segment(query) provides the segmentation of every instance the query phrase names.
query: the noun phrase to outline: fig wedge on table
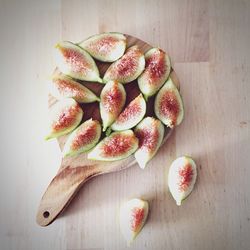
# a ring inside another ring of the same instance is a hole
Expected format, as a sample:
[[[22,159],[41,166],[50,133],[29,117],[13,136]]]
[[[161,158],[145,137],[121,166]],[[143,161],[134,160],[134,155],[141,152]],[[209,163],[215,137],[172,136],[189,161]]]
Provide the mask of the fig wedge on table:
[[[134,153],[138,147],[138,140],[135,136],[133,131],[131,130],[125,130],[127,131],[118,132],[114,132],[107,137],[106,137],[100,142],[97,145],[88,155],[88,159],[106,161],[111,161],[120,160],[126,158]]]
[[[123,85],[116,81],[109,81],[104,87],[102,90],[100,97],[101,98],[100,105],[100,112],[103,123],[103,131],[105,131],[115,120],[123,109],[126,99],[126,93],[124,88]]]
[[[50,91],[51,95],[52,95],[59,100],[65,98],[72,98],[76,100],[77,102],[82,103],[91,103],[97,101],[99,101],[99,98],[90,90],[81,84],[77,82],[71,78],[63,74],[55,74],[52,76],[52,80],[50,84]]]
[[[187,156],[177,158],[175,161],[174,160],[170,167],[168,177],[168,183],[169,189],[178,206],[180,206],[183,200],[192,192],[197,176],[197,168],[195,163],[192,158],[191,158]]]
[[[79,43],[79,46],[86,50],[91,56],[100,61],[107,62],[113,62],[120,58],[124,53],[126,48],[126,38],[123,34],[119,33],[111,32],[113,33],[104,33],[92,36],[89,38]]]
[[[74,99],[70,98],[66,98],[66,99],[61,100],[54,104],[50,109],[50,117],[49,132],[45,139],[48,139],[55,138],[68,133],[75,129],[79,124],[81,122],[83,114],[83,111],[79,105]]]
[[[171,65],[169,56],[163,51],[161,49],[157,48],[153,48],[146,52],[145,56],[146,64],[145,69],[138,79],[138,85],[141,91],[144,95],[146,99],[151,96],[155,94],[158,91],[168,78],[171,70]]]
[[[166,125],[171,128],[172,128],[178,125],[182,122],[184,115],[184,109],[182,99],[178,90],[172,81],[170,77],[157,94],[155,99],[154,108],[155,113],[158,119],[159,119]]]
[[[141,93],[139,96],[138,96],[128,104],[128,105],[120,114],[116,120],[111,126],[111,129],[115,131],[120,131],[129,129],[137,125],[143,118],[146,112],[146,103]]]
[[[65,157],[70,156],[74,156],[87,151],[94,147],[98,142],[100,138],[101,134],[101,126],[99,122],[95,120],[89,119],[82,124],[72,132],[67,140],[63,150],[63,156]]]
[[[59,42],[56,46],[55,59],[58,67],[61,72],[73,78],[85,81],[98,82],[102,83],[102,79],[100,78],[99,71],[94,60],[93,59],[89,54],[89,53],[77,45],[72,43],[68,41]]]
[[[149,208],[148,202],[140,199],[132,199],[123,204],[120,209],[119,220],[121,233],[127,242],[128,246],[130,245],[137,236],[142,229],[147,219]]]
[[[104,82],[108,82],[110,80],[116,80],[124,84],[130,82],[134,80],[141,74],[145,67],[145,59],[143,53],[142,53],[137,45],[136,45],[127,49],[126,53],[119,59],[110,65],[105,74],[103,80]]]
[[[146,117],[136,126],[135,130],[135,134],[136,136],[139,140],[139,147],[137,151],[136,151],[134,155],[139,165],[142,169],[144,169],[146,165],[154,156],[157,152],[162,143],[164,135],[164,126],[159,120],[152,117]]]

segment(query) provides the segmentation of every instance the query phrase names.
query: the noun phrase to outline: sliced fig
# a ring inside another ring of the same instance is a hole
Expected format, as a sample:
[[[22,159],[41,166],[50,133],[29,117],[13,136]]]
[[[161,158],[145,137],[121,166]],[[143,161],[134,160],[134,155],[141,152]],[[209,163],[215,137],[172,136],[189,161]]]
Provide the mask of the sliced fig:
[[[144,72],[139,76],[138,81],[138,85],[141,91],[144,95],[146,99],[151,96],[155,94],[158,91],[168,78],[170,73],[171,68],[170,59],[168,55],[165,52],[158,48],[151,48],[145,55],[146,64]]]
[[[56,46],[55,59],[58,67],[61,72],[73,78],[86,81],[98,82],[102,83],[102,79],[100,78],[99,71],[94,60],[93,59],[87,52],[77,45],[67,41],[59,42]]]
[[[143,71],[145,67],[145,59],[143,53],[142,53],[137,45],[130,47],[126,52],[121,58],[110,65],[105,74],[103,80],[104,82],[108,82],[110,80],[116,80],[120,82],[121,83],[127,83],[132,81],[136,79]]]
[[[63,154],[64,157],[70,156],[74,156],[87,151],[94,147],[98,142],[100,138],[101,134],[101,126],[99,122],[95,120],[89,119],[82,124],[76,129],[73,132],[68,138],[64,147]]]
[[[86,50],[91,56],[100,61],[107,62],[113,62],[120,58],[124,53],[126,48],[126,38],[123,34],[119,33],[101,33],[103,34],[94,35],[80,43],[79,42],[79,46]]]
[[[166,125],[171,128],[172,128],[178,125],[182,122],[184,115],[184,109],[182,99],[178,90],[172,81],[170,77],[157,94],[155,99],[154,110],[157,117]]]
[[[139,96],[138,96],[128,104],[128,105],[122,112],[118,117],[116,121],[111,125],[111,129],[115,131],[120,131],[129,129],[137,125],[143,118],[146,112],[146,103],[141,93]]]
[[[132,199],[123,204],[120,209],[119,219],[121,232],[127,242],[128,246],[130,245],[137,236],[142,229],[147,219],[149,208],[148,202],[140,199]]]
[[[100,106],[100,112],[103,123],[103,130],[104,132],[107,128],[109,126],[113,123],[118,116],[122,110],[124,106],[126,98],[126,93],[124,88],[123,85],[116,81],[109,81],[102,90],[100,97],[101,97]]]
[[[159,120],[152,117],[146,117],[136,126],[135,130],[135,134],[136,136],[139,140],[139,146],[138,150],[134,154],[137,161],[139,165],[142,169],[144,169],[146,165],[154,156],[158,150],[162,142],[164,135],[164,126]]]
[[[131,130],[125,130],[127,131],[118,132],[114,132],[107,137],[105,138],[99,143],[97,145],[88,155],[88,159],[106,161],[111,161],[120,160],[126,158],[135,152],[138,147],[138,140],[135,136],[133,131]]]
[[[79,124],[81,121],[83,115],[83,111],[79,105],[74,99],[70,98],[69,98],[64,99],[59,101],[51,107],[50,112],[50,120],[49,133],[45,139],[48,139],[55,138],[68,133],[75,129]]]
[[[53,75],[52,80],[50,86],[50,93],[59,100],[65,98],[72,98],[76,100],[77,102],[82,103],[91,103],[97,101],[99,101],[99,98],[90,90],[81,84],[75,81],[71,78],[63,74],[57,74]]]
[[[176,159],[171,165],[169,170],[168,179],[168,183],[169,189],[178,206],[181,205],[182,201],[192,192],[197,176],[197,170],[195,162],[191,158],[187,156],[183,156]]]

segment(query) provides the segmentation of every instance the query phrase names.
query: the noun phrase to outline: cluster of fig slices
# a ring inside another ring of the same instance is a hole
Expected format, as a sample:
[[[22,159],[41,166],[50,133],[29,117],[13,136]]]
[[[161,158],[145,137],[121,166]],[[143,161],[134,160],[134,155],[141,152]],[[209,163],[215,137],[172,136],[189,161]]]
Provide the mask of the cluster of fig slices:
[[[164,137],[164,125],[169,128],[173,128],[181,123],[184,112],[182,100],[178,90],[170,77],[171,66],[169,56],[159,48],[153,48],[148,51],[144,55],[137,45],[126,48],[126,36],[119,33],[103,33],[91,37],[84,41],[77,44],[66,41],[61,42],[56,45],[55,56],[57,67],[53,75],[50,87],[50,93],[58,100],[50,110],[51,117],[50,130],[46,139],[55,138],[70,133],[63,150],[63,157],[74,156],[84,152],[88,152],[88,158],[93,160],[110,161],[121,160],[133,154],[141,168],[144,168],[156,153],[161,145]],[[85,113],[89,113],[90,106],[85,109],[81,107],[81,103],[94,103],[99,102],[100,121],[95,117],[99,116],[94,112],[86,118]],[[124,86],[132,82],[137,84],[141,93],[128,102],[130,95]],[[153,114],[146,117],[148,98],[155,95]],[[101,78],[98,66],[99,62],[107,62],[109,66]],[[99,96],[86,86],[97,85],[102,88]]]

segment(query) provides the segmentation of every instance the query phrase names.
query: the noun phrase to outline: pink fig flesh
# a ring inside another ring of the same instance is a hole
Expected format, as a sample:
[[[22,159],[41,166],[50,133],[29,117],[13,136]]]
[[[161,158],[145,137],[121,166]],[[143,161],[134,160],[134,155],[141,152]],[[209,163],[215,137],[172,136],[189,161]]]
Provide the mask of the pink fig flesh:
[[[68,138],[64,147],[63,154],[65,156],[73,156],[87,151],[94,147],[98,142],[100,138],[101,134],[101,126],[99,122],[95,120],[89,119],[82,124],[76,129],[73,132]]]
[[[71,78],[65,75],[61,74],[55,74],[52,79],[52,81],[50,87],[50,93],[55,97],[58,99],[68,98],[72,98],[76,100],[77,102],[82,103],[89,103],[97,101],[99,101],[99,98],[90,90],[81,84],[75,81]]]
[[[80,46],[86,50],[89,54],[98,60],[106,62],[113,62],[120,58],[123,55],[126,48],[126,38],[123,34],[117,33],[112,33],[104,33],[96,35],[95,35],[80,43],[79,42],[79,46]]]
[[[98,82],[102,83],[102,80],[99,75],[99,71],[94,60],[93,59],[87,52],[77,45],[67,41],[63,41],[65,42],[61,42],[56,45],[55,58],[58,67],[61,72],[73,78],[81,80],[88,81]]]
[[[187,156],[183,156],[176,159],[171,165],[169,169],[168,179],[168,183],[169,189],[172,195],[175,200],[177,205],[181,205],[182,201],[192,192],[197,176],[197,170],[196,165],[192,158]]]
[[[64,99],[59,101],[51,107],[50,112],[50,120],[51,118],[50,124],[49,133],[46,139],[48,139],[60,136],[68,133],[75,129],[79,124],[81,121],[83,115],[83,111],[79,105],[74,99],[70,98],[66,98]]]
[[[121,84],[116,81],[109,81],[105,86],[102,91],[101,93],[100,110],[101,117],[103,122],[103,130],[104,132],[107,128],[109,126],[115,121],[123,108],[126,98],[126,93],[124,88],[122,84]]]
[[[88,158],[91,159],[96,160],[111,161],[124,159],[134,153],[138,147],[138,140],[135,136],[132,130],[125,130],[127,131],[116,132],[112,133],[112,134],[105,138],[88,154]]]
[[[135,153],[135,157],[139,165],[142,169],[144,169],[147,163],[154,157],[161,145],[163,140],[164,134],[164,127],[160,121],[152,117],[146,117],[136,126],[135,130],[135,134],[136,136],[139,140],[139,147],[138,149]]]
[[[155,48],[151,48],[145,55],[146,64],[145,69],[138,79],[138,84],[141,91],[144,94],[145,98],[146,98],[153,95],[157,92],[167,79],[169,76],[171,68],[169,56],[163,51],[161,49]]]
[[[121,206],[119,218],[120,222],[120,228],[122,233],[128,244],[129,245],[131,244],[134,239],[135,239],[142,229],[147,219],[149,208],[148,202],[140,199],[133,199],[128,201]]]
[[[184,115],[184,109],[182,99],[178,90],[172,81],[170,77],[157,94],[155,99],[154,110],[157,117],[159,119],[166,125],[171,128],[172,128],[178,125],[182,122]]]
[[[111,129],[115,131],[120,131],[129,129],[135,126],[141,121],[144,116],[146,112],[146,103],[141,93],[139,96],[138,96],[128,104],[128,105],[122,112],[118,117],[116,121],[112,124]]]
[[[103,81],[106,82],[110,80],[116,80],[122,83],[126,83],[130,82],[134,80],[141,74],[144,69],[145,65],[145,60],[144,56],[138,47],[139,46],[131,46],[121,58],[110,65],[104,76]]]

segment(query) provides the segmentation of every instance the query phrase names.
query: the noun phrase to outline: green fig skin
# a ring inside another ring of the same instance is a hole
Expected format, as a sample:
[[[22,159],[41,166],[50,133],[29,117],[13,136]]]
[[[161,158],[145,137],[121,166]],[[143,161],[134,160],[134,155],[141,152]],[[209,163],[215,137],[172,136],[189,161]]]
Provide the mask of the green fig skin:
[[[101,126],[99,122],[95,120],[89,119],[83,123],[70,134],[69,138],[68,138],[64,147],[63,154],[64,157],[73,156],[79,155],[81,153],[86,152],[93,148],[98,142],[100,138],[101,134]]]
[[[169,77],[171,69],[171,64],[169,56],[163,51],[161,49],[157,48],[153,48],[148,51],[145,55],[146,64],[145,69],[138,79],[138,85],[146,100],[148,99],[148,97],[152,96],[159,90]]]
[[[52,138],[56,138],[63,135],[67,134],[73,130],[78,126],[82,119],[83,115],[83,111],[79,105],[74,99],[70,98],[66,98],[64,99],[59,101],[53,105],[50,109],[50,117],[49,132],[45,139],[47,140]]]
[[[100,101],[100,99],[90,90],[88,88],[77,82],[71,78],[63,74],[56,74],[52,76],[52,79],[50,85],[50,94],[54,96],[56,99],[60,100],[66,98],[71,98],[75,99],[78,103],[90,103],[98,101]]]
[[[183,200],[187,198],[189,196],[193,189],[196,181],[197,175],[197,168],[195,163],[191,157],[187,156],[184,156],[177,158],[171,165],[169,169],[168,178],[168,186],[171,193],[176,202],[177,205],[180,206]]]
[[[184,110],[183,103],[182,99],[178,90],[172,81],[170,77],[157,94],[155,99],[154,108],[155,113],[158,119],[162,121],[165,125],[171,128],[173,128],[181,123],[184,117]]]
[[[145,67],[145,59],[143,53],[142,53],[137,45],[128,48],[124,55],[119,59],[110,65],[105,74],[103,80],[106,84],[109,80],[116,80],[119,82],[124,84],[132,81],[136,79],[143,71]]]
[[[134,131],[136,136],[139,140],[139,147],[137,151],[136,151],[134,155],[140,167],[140,168],[144,169],[145,168],[147,163],[154,157],[161,145],[163,140],[164,134],[164,126],[159,120],[152,117],[146,117],[136,126],[135,131]]]
[[[124,106],[126,99],[126,92],[123,86],[123,85],[116,81],[109,81],[104,87],[102,90],[100,97],[101,101],[100,102],[100,112],[103,124],[103,131],[107,131],[105,130],[115,121],[122,110]]]
[[[139,94],[135,99],[131,101],[128,105],[121,113],[116,120],[111,126],[111,129],[114,131],[121,131],[126,130],[132,128],[138,124],[143,118],[146,112],[146,103],[142,95],[143,94]]]
[[[108,137],[106,137],[100,142],[97,145],[88,155],[88,159],[102,161],[112,161],[121,160],[126,158],[133,154],[137,149],[138,147],[138,140],[135,136],[133,131],[131,130],[127,130],[125,131],[119,132],[115,132],[111,133]]]
[[[146,222],[148,216],[149,210],[149,205],[147,201],[140,199],[135,198],[128,201],[123,204],[120,209],[119,217],[120,229],[123,236],[127,242],[127,245],[130,246],[132,242],[133,242],[140,232],[144,226]]]
[[[59,43],[55,46],[56,50],[55,51],[55,60],[60,71],[65,74],[73,78],[85,81],[98,82],[102,83],[102,79],[100,77],[99,71],[94,60],[87,52],[77,45],[72,43],[68,41],[64,41]]]
[[[117,60],[124,54],[126,47],[126,38],[123,34],[119,33],[112,32],[110,33],[104,33],[92,36],[85,40],[79,43],[78,45],[87,51],[91,56],[100,61],[105,62],[113,62]]]

